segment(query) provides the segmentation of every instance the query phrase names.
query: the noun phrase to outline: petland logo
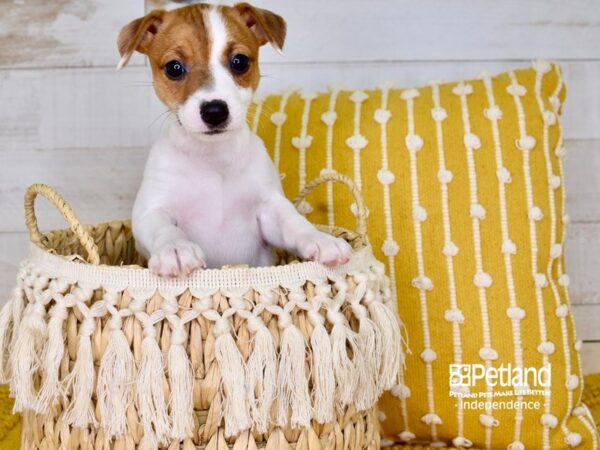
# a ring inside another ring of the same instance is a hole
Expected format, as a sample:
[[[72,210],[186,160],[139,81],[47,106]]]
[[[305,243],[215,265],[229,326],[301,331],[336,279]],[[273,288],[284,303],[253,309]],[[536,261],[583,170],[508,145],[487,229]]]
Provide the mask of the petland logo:
[[[516,395],[525,395],[530,394],[532,389],[542,389],[551,387],[551,365],[549,364],[540,368],[528,367],[514,367],[510,364],[506,365],[503,364],[498,367],[487,367],[482,364],[451,364],[449,382],[451,391],[458,392],[462,389],[475,387],[481,382],[487,387],[500,387],[513,389]]]

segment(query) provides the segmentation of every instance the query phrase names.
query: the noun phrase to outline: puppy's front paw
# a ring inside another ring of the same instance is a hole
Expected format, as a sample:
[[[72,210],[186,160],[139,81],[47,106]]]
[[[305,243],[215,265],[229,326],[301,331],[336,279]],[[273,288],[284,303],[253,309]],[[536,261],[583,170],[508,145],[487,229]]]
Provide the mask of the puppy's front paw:
[[[352,255],[352,247],[343,239],[334,237],[328,234],[322,232],[318,232],[308,236],[300,243],[299,250],[300,256],[308,260],[317,261],[327,266],[333,267],[339,264],[343,264],[349,261]]]
[[[177,240],[165,246],[156,253],[152,255],[148,262],[148,266],[153,273],[157,275],[175,277],[182,275],[187,275],[197,269],[206,267],[205,258],[203,253],[199,246],[190,241],[184,240]]]

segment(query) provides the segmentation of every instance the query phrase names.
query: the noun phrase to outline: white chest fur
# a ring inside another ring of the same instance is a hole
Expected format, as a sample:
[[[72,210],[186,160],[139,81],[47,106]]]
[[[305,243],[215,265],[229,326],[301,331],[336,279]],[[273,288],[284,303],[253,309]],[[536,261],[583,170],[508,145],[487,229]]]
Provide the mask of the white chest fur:
[[[260,140],[246,129],[230,139],[208,143],[197,140],[182,133],[175,123],[164,137],[152,149],[147,165],[143,182],[134,209],[134,220],[142,220],[147,211],[159,207],[169,218],[172,223],[203,250],[209,266],[218,267],[227,264],[269,265],[272,261],[272,249],[267,246],[261,233],[257,215],[271,191],[281,192],[278,177]],[[142,244],[139,248],[148,255],[152,252]]]

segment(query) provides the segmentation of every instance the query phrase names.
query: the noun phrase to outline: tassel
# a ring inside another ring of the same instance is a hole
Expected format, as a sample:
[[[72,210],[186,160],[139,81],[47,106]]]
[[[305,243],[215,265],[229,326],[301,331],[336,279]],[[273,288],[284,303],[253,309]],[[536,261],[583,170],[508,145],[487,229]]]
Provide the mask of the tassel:
[[[355,366],[357,366],[359,377],[354,401],[359,411],[365,410],[371,407],[377,400],[382,392],[379,386],[379,375],[382,356],[382,336],[379,330],[373,322],[367,316],[367,309],[362,305],[354,303],[352,307],[354,314],[359,320],[359,328],[358,337],[359,353],[360,363],[355,359]]]
[[[18,287],[13,290],[13,297],[11,301],[12,305],[13,329],[17,329],[19,326],[23,317],[23,312],[25,307],[24,294],[22,288]],[[14,346],[16,338],[16,333],[13,334],[11,345]]]
[[[9,301],[4,306],[0,312],[0,384],[8,384],[10,377],[9,355],[12,349],[11,343],[14,330],[13,311],[13,304],[15,301],[17,287],[11,294]]]
[[[6,383],[10,383],[12,377],[11,356],[14,352],[18,335],[18,331],[21,323],[24,317],[25,303],[25,295],[22,286],[22,280],[18,277],[18,287],[13,290],[13,296],[10,302],[12,307],[12,327],[7,357],[6,370],[8,373]]]
[[[144,425],[144,433],[140,442],[139,446],[139,450],[155,450],[159,449],[159,445],[157,437],[154,432],[150,429],[151,430],[146,430]]]
[[[247,404],[244,400],[247,395],[246,390],[244,362],[240,353],[230,332],[230,324],[224,316],[218,318],[214,325],[213,332],[216,337],[215,344],[215,357],[219,366],[222,381],[225,392],[224,399],[225,404],[224,407],[225,437],[229,437],[234,436],[251,427],[252,423]]]
[[[330,422],[334,419],[334,404],[335,380],[332,376],[333,371],[331,342],[328,334],[323,324],[325,319],[315,310],[311,310],[308,314],[314,328],[310,338],[310,342],[312,351],[312,372],[313,382],[312,401],[314,409],[314,417],[318,423],[323,424]]]
[[[135,379],[135,365],[133,356],[126,337],[121,328],[121,318],[116,313],[110,320],[108,325],[111,329],[107,346],[101,360],[98,378],[97,394],[102,426],[107,440],[124,435],[128,430],[126,412],[133,399],[133,387]]]
[[[329,310],[327,314],[329,320],[333,325],[330,338],[331,339],[332,351],[333,371],[337,385],[335,395],[336,404],[340,409],[352,404],[358,379],[355,362],[348,355],[348,346],[350,347],[355,361],[359,353],[358,335],[349,328],[342,313],[337,311]]]
[[[60,389],[59,370],[65,349],[65,339],[63,333],[63,326],[64,322],[68,317],[68,312],[64,300],[59,301],[49,311],[50,318],[48,326],[48,341],[43,359],[43,380],[42,385],[35,402],[32,408],[39,414],[45,414],[57,399],[57,395]]]
[[[20,412],[32,406],[36,397],[33,381],[35,374],[40,366],[40,354],[44,343],[47,339],[47,326],[45,320],[46,309],[42,302],[31,303],[25,308],[23,320],[17,334],[13,351],[10,356],[10,363],[12,370],[12,378],[10,388],[11,394],[15,399],[13,411]]]
[[[385,349],[382,355],[381,364],[381,368],[379,372],[379,388],[381,391],[391,389],[397,382],[398,375],[401,368],[402,360],[401,356],[402,352],[402,339],[400,331],[401,324],[399,319],[394,312],[380,301],[371,301],[368,305],[368,309],[372,320],[380,331],[381,337],[381,348]]]
[[[91,338],[96,326],[94,318],[90,317],[86,317],[80,327],[78,347],[76,360],[73,368],[71,372],[65,379],[64,384],[66,393],[70,393],[71,403],[67,406],[64,418],[66,424],[81,428],[87,428],[89,425],[96,426],[97,424],[92,403],[95,374],[91,343]]]
[[[253,350],[248,360],[246,369],[247,395],[255,431],[261,434],[266,433],[270,424],[270,415],[271,407],[275,397],[275,390],[277,374],[277,358],[275,345],[270,331],[259,317],[251,315],[247,318],[247,325],[250,332],[254,334],[252,342]]]
[[[183,440],[192,436],[194,427],[193,414],[193,373],[190,361],[187,355],[184,345],[187,341],[187,333],[181,323],[176,323],[174,327],[170,338],[171,342],[167,357],[168,361],[168,368],[169,382],[171,393],[170,406],[172,427],[171,430],[171,437],[178,440]]]
[[[310,426],[311,416],[311,405],[307,377],[305,373],[305,342],[302,333],[292,322],[292,318],[288,312],[284,311],[279,314],[279,326],[283,331],[281,336],[279,370],[277,379],[278,395],[278,411],[277,424],[282,427],[288,423],[288,413],[291,409],[291,428],[302,427],[306,428]]]
[[[163,379],[164,367],[161,350],[156,340],[156,331],[152,323],[144,323],[144,338],[141,344],[141,356],[136,383],[138,410],[144,430],[144,444],[141,448],[157,448],[159,444],[166,444],[170,431],[169,418],[163,388]]]

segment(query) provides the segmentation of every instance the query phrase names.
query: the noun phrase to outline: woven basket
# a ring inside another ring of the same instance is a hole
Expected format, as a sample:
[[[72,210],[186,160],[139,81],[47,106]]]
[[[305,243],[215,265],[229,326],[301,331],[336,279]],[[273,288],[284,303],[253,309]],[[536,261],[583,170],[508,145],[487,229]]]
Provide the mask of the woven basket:
[[[296,206],[315,187],[326,182],[341,182],[351,189],[357,204],[357,232],[332,227],[328,231],[347,240],[356,251],[349,262],[332,270],[314,262],[299,262],[287,255],[279,266],[260,268],[237,267],[198,271],[183,279],[157,278],[146,269],[135,250],[130,223],[117,221],[93,226],[82,226],[66,202],[48,186],[32,185],[25,194],[25,212],[32,243],[29,257],[23,262],[11,298],[0,314],[0,374],[10,385],[16,411],[23,412],[22,449],[143,449],[172,448],[251,449],[264,446],[269,449],[378,449],[380,437],[375,403],[383,391],[395,385],[402,359],[400,324],[390,302],[390,287],[382,264],[375,260],[365,235],[365,204],[350,179],[332,173],[309,184],[296,200]],[[70,225],[70,229],[40,234],[33,205],[38,193],[55,205]]]

